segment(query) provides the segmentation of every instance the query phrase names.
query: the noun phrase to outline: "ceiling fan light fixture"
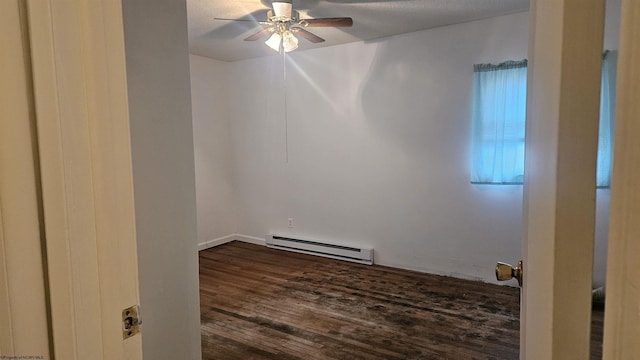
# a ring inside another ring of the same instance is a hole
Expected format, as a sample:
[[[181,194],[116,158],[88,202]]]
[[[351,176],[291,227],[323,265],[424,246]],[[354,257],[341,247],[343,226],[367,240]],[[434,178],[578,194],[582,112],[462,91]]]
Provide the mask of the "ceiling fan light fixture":
[[[298,48],[299,40],[295,35],[296,33],[311,43],[320,43],[326,40],[304,29],[307,27],[351,27],[353,24],[353,19],[349,17],[341,17],[300,19],[298,11],[293,10],[292,5],[292,0],[275,0],[271,3],[273,10],[267,10],[267,21],[261,21],[246,19],[236,19],[214,18],[218,20],[250,21],[263,26],[261,30],[245,38],[244,41],[254,41],[270,36],[264,43],[278,53],[290,52]]]
[[[288,31],[283,34],[282,39],[282,45],[283,47],[285,52],[289,52],[295,50],[298,46],[298,40],[293,34],[291,31]]]
[[[280,53],[280,47],[282,40],[282,38],[280,34],[276,32],[274,32],[269,38],[269,39],[265,41],[265,44],[275,51]]]

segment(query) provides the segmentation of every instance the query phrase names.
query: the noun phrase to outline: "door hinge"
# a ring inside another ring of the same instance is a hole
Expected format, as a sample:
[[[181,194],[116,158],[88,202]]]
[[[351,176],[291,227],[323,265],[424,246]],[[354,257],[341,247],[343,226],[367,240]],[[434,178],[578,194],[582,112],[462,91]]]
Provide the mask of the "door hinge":
[[[122,310],[123,335],[123,339],[126,339],[135,335],[139,333],[142,322],[140,315],[139,305],[135,305]]]

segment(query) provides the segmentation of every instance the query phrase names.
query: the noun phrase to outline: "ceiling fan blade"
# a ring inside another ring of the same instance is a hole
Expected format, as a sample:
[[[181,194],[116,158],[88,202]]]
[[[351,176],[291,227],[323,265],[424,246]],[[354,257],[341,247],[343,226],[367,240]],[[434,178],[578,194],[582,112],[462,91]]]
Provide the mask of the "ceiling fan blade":
[[[214,20],[232,21],[241,22],[250,22],[263,25],[268,25],[271,24],[267,21],[263,21],[255,19],[239,18],[234,19],[226,18],[219,18],[215,17]]]
[[[266,36],[267,35],[271,32],[271,29],[270,28],[267,28],[263,29],[244,39],[244,41],[254,41]]]
[[[307,23],[306,27],[351,27],[353,24],[353,19],[349,17],[338,17],[336,18],[327,18],[305,19],[301,20],[301,23]]]
[[[322,38],[302,28],[296,28],[297,30],[297,34],[309,41],[313,43],[317,43],[326,41]]]
[[[215,20],[219,20],[234,21],[239,21],[254,22],[258,22],[257,20],[253,19],[238,19],[222,18],[214,17]]]

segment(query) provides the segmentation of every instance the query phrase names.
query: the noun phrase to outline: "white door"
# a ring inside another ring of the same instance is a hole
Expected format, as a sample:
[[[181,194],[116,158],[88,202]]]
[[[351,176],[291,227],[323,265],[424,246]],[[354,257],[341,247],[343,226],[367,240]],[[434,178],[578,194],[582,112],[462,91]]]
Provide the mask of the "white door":
[[[123,29],[121,2],[110,0],[2,0],[0,29],[2,42],[2,60],[11,59],[11,63],[2,63],[2,100],[16,102],[3,109],[0,166],[2,171],[0,227],[2,231],[0,256],[6,265],[0,273],[0,315],[2,319],[1,354],[62,359],[141,359],[141,335],[128,334],[123,325],[123,310],[138,303],[138,279]],[[17,288],[11,284],[16,278],[11,261],[16,256],[42,279]],[[37,234],[5,230],[20,229],[18,221],[7,222],[5,215],[19,211],[32,215],[29,219]],[[27,114],[13,122],[5,121],[4,111],[27,107]],[[15,81],[19,86],[6,90],[4,78],[24,80]],[[28,315],[27,308],[45,308],[49,309]],[[20,203],[19,196],[41,200]],[[15,193],[20,184],[26,189],[25,194]],[[14,299],[30,290],[33,296]],[[8,316],[13,322],[5,334]],[[24,203],[37,211],[24,211]],[[23,332],[24,325],[32,327],[28,333]],[[21,158],[11,159],[17,153]],[[16,58],[9,56],[14,50]]]
[[[595,177],[600,71],[605,3],[601,0],[580,1],[564,0],[531,0],[527,124],[526,176],[524,185],[523,246],[523,281],[521,315],[521,359],[588,359],[590,323],[594,220],[595,216]],[[615,147],[611,205],[604,350],[604,359],[635,359],[640,352],[640,259],[640,143],[637,138],[640,133],[640,61],[639,27],[635,26],[640,20],[640,1],[623,0],[617,96]]]
[[[623,0],[621,11],[621,26],[618,65],[618,78],[614,159],[611,192],[607,278],[603,353],[605,359],[637,359],[640,353],[640,138],[640,41],[640,2],[636,0]]]
[[[605,4],[603,0],[532,0],[530,17],[529,62],[527,112],[522,254],[524,273],[521,308],[521,359],[589,359],[593,246],[595,215],[597,134],[598,128],[600,83]]]

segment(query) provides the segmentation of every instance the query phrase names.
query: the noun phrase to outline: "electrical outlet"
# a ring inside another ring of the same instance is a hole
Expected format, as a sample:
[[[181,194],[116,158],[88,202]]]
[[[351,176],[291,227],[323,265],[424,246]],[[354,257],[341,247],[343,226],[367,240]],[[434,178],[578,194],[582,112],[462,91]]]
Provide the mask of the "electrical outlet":
[[[293,228],[293,218],[288,218],[288,228]]]

